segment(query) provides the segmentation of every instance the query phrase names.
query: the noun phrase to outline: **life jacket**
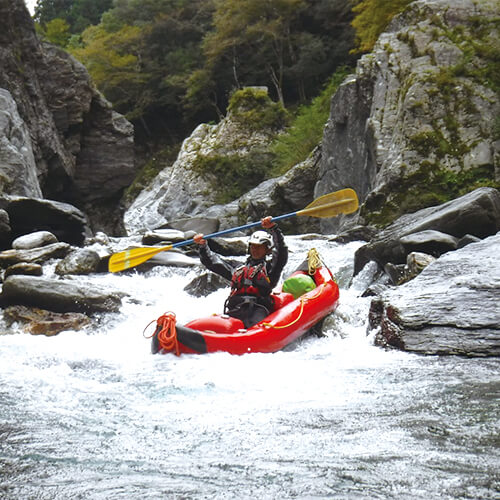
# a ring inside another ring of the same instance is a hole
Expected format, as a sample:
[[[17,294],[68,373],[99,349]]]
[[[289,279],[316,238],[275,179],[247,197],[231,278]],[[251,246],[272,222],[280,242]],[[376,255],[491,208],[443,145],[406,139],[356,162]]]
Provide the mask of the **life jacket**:
[[[271,286],[269,276],[268,278],[265,262],[261,262],[256,265],[247,264],[240,267],[235,270],[232,276],[230,297],[237,295],[251,295],[259,297],[268,296],[271,291]]]

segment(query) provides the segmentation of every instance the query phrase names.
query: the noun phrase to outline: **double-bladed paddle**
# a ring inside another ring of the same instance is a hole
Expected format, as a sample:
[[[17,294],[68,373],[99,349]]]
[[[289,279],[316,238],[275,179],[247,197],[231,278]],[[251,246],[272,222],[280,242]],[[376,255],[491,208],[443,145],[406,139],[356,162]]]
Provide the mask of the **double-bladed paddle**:
[[[355,212],[358,208],[358,199],[354,190],[347,188],[321,196],[309,204],[304,209],[275,217],[271,217],[273,222],[296,216],[307,216],[323,218],[334,217],[340,214],[349,214]],[[176,243],[161,247],[156,247],[136,248],[116,253],[110,257],[108,267],[110,272],[119,272],[136,266],[143,263],[161,252],[188,245],[194,243],[193,238]],[[260,226],[262,222],[258,221],[237,227],[224,230],[203,236],[204,239],[208,239],[238,231],[255,227]]]

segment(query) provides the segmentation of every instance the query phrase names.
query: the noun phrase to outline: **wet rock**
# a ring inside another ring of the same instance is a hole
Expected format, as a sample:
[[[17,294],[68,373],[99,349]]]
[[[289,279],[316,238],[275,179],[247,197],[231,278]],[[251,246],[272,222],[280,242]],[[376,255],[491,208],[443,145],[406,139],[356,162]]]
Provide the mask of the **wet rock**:
[[[439,231],[431,230],[426,230],[407,235],[401,238],[400,242],[406,253],[417,252],[425,253],[437,257],[445,252],[457,249],[459,239]]]
[[[161,242],[164,245],[180,242],[186,239],[185,233],[183,231],[171,229],[158,229],[146,232],[142,238],[142,243],[145,245],[156,245]]]
[[[222,238],[212,238],[208,240],[208,244],[211,250],[214,252],[224,256],[243,256],[247,254],[248,244],[247,240],[239,239],[230,239],[230,240]]]
[[[195,233],[210,234],[218,231],[220,223],[217,218],[201,217],[193,217],[178,219],[171,221],[163,227],[170,229],[174,229],[179,230],[184,232],[189,231],[194,231]]]
[[[355,226],[330,239],[330,241],[340,243],[347,243],[355,241],[369,241],[377,235],[378,231],[375,227],[369,226]]]
[[[80,313],[59,313],[37,308],[31,308],[24,306],[9,306],[4,311],[4,319],[9,327],[15,322],[20,323],[25,331],[34,335],[40,335],[53,336],[63,331],[72,330],[80,330],[91,324],[90,318],[84,314]]]
[[[404,350],[424,354],[451,354],[471,356],[500,356],[500,309],[497,304],[500,293],[500,266],[498,258],[498,249],[500,245],[500,233],[477,243],[473,243],[461,249],[446,253],[426,268],[414,279],[398,287],[389,288],[381,292],[380,297],[372,301],[369,316],[369,329],[377,329],[376,344],[383,346],[392,346]]]
[[[6,268],[12,265],[23,262],[30,263],[36,263],[41,264],[53,258],[63,258],[67,255],[71,248],[70,244],[64,243],[53,243],[43,247],[25,250],[19,250],[13,249],[0,252],[0,268]]]
[[[11,233],[10,220],[8,214],[4,209],[0,209],[0,249],[8,248],[11,238]]]
[[[102,312],[117,312],[121,306],[121,298],[124,294],[95,286],[83,284],[76,282],[51,279],[39,277],[14,275],[9,277],[5,280],[0,298],[5,305],[25,305],[57,312],[81,312],[85,313]]]
[[[5,270],[4,277],[5,280],[8,276],[15,275],[43,276],[43,269],[41,265],[33,263],[21,262],[10,266]]]
[[[184,287],[184,290],[193,296],[198,297],[203,297],[209,295],[209,294],[222,288],[228,288],[229,291],[230,282],[220,276],[210,272],[201,275],[192,280],[189,284]]]
[[[78,249],[72,252],[57,264],[55,270],[56,274],[61,275],[84,275],[98,272],[99,266],[100,268],[101,259],[98,253],[85,247],[84,249]]]
[[[407,259],[405,277],[404,275],[405,281],[412,279],[422,272],[425,268],[436,260],[434,256],[419,252],[412,252],[408,255]]]
[[[66,242],[80,247],[91,233],[86,216],[81,210],[69,204],[46,199],[38,199],[3,195],[0,199],[0,207],[8,212],[13,238],[39,231],[48,231],[54,234],[59,241]]]
[[[38,231],[33,233],[32,233],[21,236],[15,239],[12,243],[12,248],[17,250],[30,249],[41,247],[58,242],[56,236],[50,232],[46,231]]]
[[[406,266],[402,264],[395,265],[391,263],[387,263],[384,267],[384,270],[389,277],[391,281],[394,285],[398,285],[403,281],[405,274]]]
[[[368,244],[363,246],[356,251],[355,258],[355,275],[359,272],[368,261],[375,260],[382,268],[388,261],[397,264],[402,264],[406,262],[407,252],[401,243],[402,238],[411,234],[429,230],[441,231],[456,238],[460,238],[468,234],[481,238],[495,234],[500,228],[500,192],[493,188],[480,188],[461,197],[441,205],[424,209],[414,213],[402,216],[382,231]]]
[[[466,234],[466,235],[459,239],[458,243],[457,244],[457,248],[462,248],[467,245],[471,243],[478,242],[481,240],[475,236],[468,234]]]

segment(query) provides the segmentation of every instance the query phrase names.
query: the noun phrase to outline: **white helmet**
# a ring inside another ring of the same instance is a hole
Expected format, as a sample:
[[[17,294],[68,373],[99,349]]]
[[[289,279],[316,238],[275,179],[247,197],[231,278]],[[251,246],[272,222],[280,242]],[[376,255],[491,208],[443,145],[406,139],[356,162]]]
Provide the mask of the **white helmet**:
[[[262,244],[266,245],[269,249],[273,249],[273,240],[271,235],[265,231],[260,230],[255,232],[250,236],[248,244]]]

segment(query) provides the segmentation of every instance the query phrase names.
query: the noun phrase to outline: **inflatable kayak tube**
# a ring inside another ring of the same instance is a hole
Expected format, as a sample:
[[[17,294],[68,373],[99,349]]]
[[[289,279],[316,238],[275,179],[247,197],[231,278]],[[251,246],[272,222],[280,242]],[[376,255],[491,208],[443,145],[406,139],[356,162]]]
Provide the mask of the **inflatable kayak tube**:
[[[325,267],[319,267],[313,276],[316,287],[296,298],[292,294],[281,291],[273,294],[276,309],[263,320],[246,330],[241,320],[224,315],[216,315],[191,321],[183,326],[175,324],[175,315],[168,313],[157,320],[156,330],[152,337],[152,353],[174,352],[178,355],[182,353],[208,353],[222,351],[238,355],[254,352],[269,353],[279,351],[302,336],[317,323],[337,308],[339,297],[339,289],[329,270]]]

